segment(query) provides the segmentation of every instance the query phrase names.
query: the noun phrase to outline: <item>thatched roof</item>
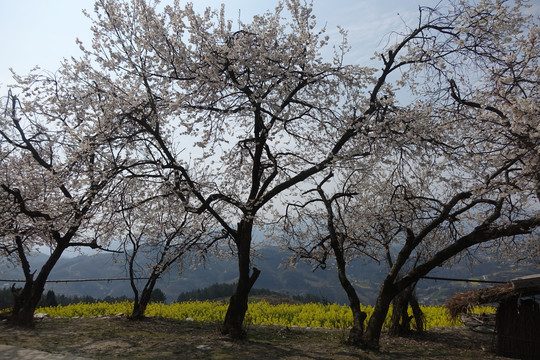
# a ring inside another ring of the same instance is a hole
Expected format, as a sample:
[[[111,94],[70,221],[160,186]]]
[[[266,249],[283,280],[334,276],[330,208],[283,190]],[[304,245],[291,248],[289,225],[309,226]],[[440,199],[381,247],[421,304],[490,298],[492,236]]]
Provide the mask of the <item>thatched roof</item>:
[[[500,302],[512,297],[518,297],[536,294],[540,294],[540,286],[537,286],[537,281],[540,277],[539,274],[525,278],[515,279],[503,285],[479,290],[473,290],[462,293],[456,293],[453,297],[446,301],[445,306],[449,311],[452,318],[458,317],[460,313],[466,313],[475,306],[485,304]],[[527,281],[520,281],[524,279]]]
[[[460,313],[466,313],[475,306],[485,304],[497,302],[507,297],[515,295],[515,291],[511,283],[507,283],[507,284],[479,290],[473,290],[462,293],[456,293],[453,297],[446,301],[445,306],[448,310],[452,318],[458,317]]]

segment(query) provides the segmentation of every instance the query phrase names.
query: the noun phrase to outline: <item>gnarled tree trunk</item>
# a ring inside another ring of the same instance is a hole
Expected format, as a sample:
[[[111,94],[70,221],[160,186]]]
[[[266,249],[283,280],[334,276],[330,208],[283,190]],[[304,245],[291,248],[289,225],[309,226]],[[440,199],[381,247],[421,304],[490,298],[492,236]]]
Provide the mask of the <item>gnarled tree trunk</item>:
[[[136,288],[132,277],[132,286],[135,294],[134,299],[134,303],[133,310],[128,319],[137,321],[145,319],[145,312],[148,305],[155,285],[159,276],[156,276],[153,272],[143,289],[139,298]]]
[[[34,279],[35,272],[31,272],[29,263],[24,251],[21,239],[17,237],[18,252],[25,277],[25,284],[22,289],[12,286],[12,291],[14,299],[14,304],[10,319],[10,323],[17,326],[29,327],[33,326],[33,319],[35,310],[40,301],[44,291],[47,278],[65,249],[65,246],[58,245],[42,267],[37,277]]]
[[[396,296],[395,297],[392,302],[393,306],[391,318],[391,322],[389,332],[391,335],[398,336],[402,336],[408,333],[410,329],[410,322],[411,318],[409,317],[408,312],[409,296],[411,295],[409,287]]]
[[[251,241],[252,221],[242,220],[238,226],[238,232],[235,239],[238,251],[237,255],[238,259],[239,277],[237,286],[235,292],[231,297],[222,328],[222,333],[228,335],[234,339],[242,339],[246,337],[246,333],[243,329],[243,323],[248,307],[248,299],[249,293],[261,272],[255,267],[250,277],[250,249]]]
[[[380,348],[379,342],[382,328],[391,303],[396,294],[396,290],[393,283],[394,279],[393,277],[387,277],[383,282],[372,314],[368,322],[362,341],[362,347],[365,348],[377,350]]]
[[[364,322],[367,316],[367,314],[361,310],[360,305],[360,301],[356,292],[354,288],[347,278],[343,272],[343,280],[340,272],[339,278],[341,283],[347,294],[349,301],[349,305],[351,309],[353,316],[353,325],[349,333],[347,343],[350,345],[361,346],[364,327]]]
[[[422,332],[424,328],[424,317],[414,293],[415,284],[409,286],[394,297],[390,329],[390,334],[397,336],[404,336],[409,334],[411,330],[411,321],[414,317],[416,324],[416,329],[418,332]],[[411,306],[413,314],[411,317],[408,313],[409,304]]]
[[[12,291],[14,300],[14,304],[10,319],[10,323],[17,326],[29,327],[33,326],[33,319],[35,310],[41,298],[44,289],[39,291],[39,286],[32,280],[27,279],[23,288],[15,288],[15,285],[12,286]]]
[[[349,333],[349,336],[347,342],[349,345],[360,346],[362,343],[362,338],[364,327],[364,322],[367,316],[365,312],[361,311],[359,298],[353,286],[346,276],[346,263],[342,249],[339,243],[333,237],[331,244],[335,254],[338,271],[338,276],[341,284],[346,293],[349,300],[349,305],[353,315],[353,325]]]
[[[422,333],[424,331],[425,327],[425,317],[420,307],[415,294],[414,290],[410,299],[410,303],[415,321],[416,323],[416,330],[418,333]]]

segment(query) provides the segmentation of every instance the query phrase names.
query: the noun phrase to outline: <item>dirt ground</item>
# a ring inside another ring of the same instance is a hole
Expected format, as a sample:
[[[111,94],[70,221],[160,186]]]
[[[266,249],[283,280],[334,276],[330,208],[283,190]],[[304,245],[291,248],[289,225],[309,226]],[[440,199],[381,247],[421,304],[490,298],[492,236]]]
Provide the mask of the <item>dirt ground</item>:
[[[394,359],[504,359],[493,355],[494,335],[476,333],[466,328],[446,328],[432,329],[424,334],[405,338],[392,338],[383,333],[380,352],[368,352],[342,344],[347,335],[347,330],[335,330],[310,328],[252,325],[248,327],[248,341],[233,342],[219,333],[219,324],[179,321],[151,318],[141,322],[132,322],[123,317],[103,317],[98,318],[49,318],[38,320],[34,329],[13,328],[4,322],[0,324],[0,344],[4,344],[62,354],[70,354],[98,359],[286,359],[290,360],[309,359],[323,360]]]

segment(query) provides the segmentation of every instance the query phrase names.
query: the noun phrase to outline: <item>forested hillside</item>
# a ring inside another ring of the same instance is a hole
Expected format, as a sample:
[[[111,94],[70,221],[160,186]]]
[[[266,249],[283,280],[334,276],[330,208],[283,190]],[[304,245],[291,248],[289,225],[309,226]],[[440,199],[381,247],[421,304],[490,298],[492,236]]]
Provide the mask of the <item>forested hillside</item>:
[[[346,303],[346,296],[339,283],[336,272],[332,269],[313,271],[309,265],[301,263],[295,268],[288,268],[280,265],[286,261],[286,254],[273,247],[268,247],[260,250],[260,255],[254,259],[254,265],[262,271],[256,287],[294,296],[308,294],[334,302]],[[238,280],[234,261],[212,258],[199,268],[179,274],[175,267],[155,285],[165,293],[169,302],[176,300],[181,293],[209,287],[215,283],[231,284]],[[127,277],[124,264],[113,261],[112,255],[100,254],[95,256],[81,256],[61,259],[51,276],[51,280],[60,279],[79,279],[122,278]],[[470,267],[466,264],[456,265],[449,269],[441,268],[430,275],[437,276],[503,281],[537,272],[534,266],[519,266],[501,265],[494,263],[484,263]],[[90,296],[94,298],[133,296],[128,281],[98,281],[90,282],[49,283],[45,289],[69,296]],[[376,298],[379,284],[385,273],[386,267],[372,263],[352,263],[350,273],[362,302],[367,305],[373,304]],[[468,289],[490,286],[486,284],[425,280],[421,280],[418,284],[417,293],[422,304],[441,304],[454,293]],[[4,263],[0,268],[0,279],[22,279],[21,269],[12,269]],[[40,255],[31,259],[37,264],[44,259]],[[2,281],[0,288],[11,286],[10,282]]]

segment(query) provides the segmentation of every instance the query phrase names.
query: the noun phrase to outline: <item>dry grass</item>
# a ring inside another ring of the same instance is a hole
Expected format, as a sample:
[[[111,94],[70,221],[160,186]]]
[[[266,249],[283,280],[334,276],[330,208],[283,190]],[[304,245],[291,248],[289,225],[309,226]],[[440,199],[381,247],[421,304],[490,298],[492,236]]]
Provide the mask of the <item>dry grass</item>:
[[[456,293],[453,297],[446,301],[445,306],[448,310],[451,317],[456,318],[458,317],[460,313],[466,313],[475,306],[483,304],[494,303],[511,296],[515,296],[518,294],[515,290],[511,283],[508,283],[503,285],[477,290],[473,290],[462,293]]]
[[[233,342],[219,333],[219,324],[157,319],[153,318],[140,322],[131,322],[124,318],[91,318],[67,319],[49,318],[37,323],[34,329],[11,328],[5,323],[0,324],[0,343],[36,349],[53,353],[72,354],[98,359],[284,359],[292,360],[305,359],[333,359],[342,360],[375,359],[475,359],[483,358],[502,359],[490,353],[494,336],[474,333],[465,328],[446,328],[432,329],[422,336],[405,338],[391,338],[385,335],[381,339],[381,352],[368,352],[343,345],[343,340],[346,336],[346,330],[303,328],[287,328],[280,326],[258,326],[253,325],[248,328],[248,341]]]

